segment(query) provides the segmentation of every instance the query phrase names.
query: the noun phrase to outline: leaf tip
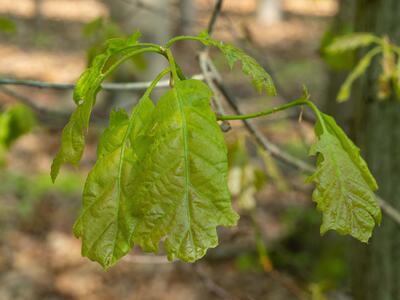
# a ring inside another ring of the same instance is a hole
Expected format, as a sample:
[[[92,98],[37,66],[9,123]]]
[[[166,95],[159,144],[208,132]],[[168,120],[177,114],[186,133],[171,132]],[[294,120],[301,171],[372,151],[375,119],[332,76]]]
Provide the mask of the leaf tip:
[[[344,83],[341,87],[337,96],[337,102],[342,103],[340,102],[344,102],[348,100],[350,96],[350,87],[349,87],[345,84]]]
[[[53,160],[51,167],[51,169],[50,174],[53,185],[55,183],[56,179],[58,176],[60,168],[60,162],[57,155],[57,157]]]
[[[277,96],[277,91],[275,86],[272,81],[271,84],[266,88],[267,92],[269,95],[274,97]]]

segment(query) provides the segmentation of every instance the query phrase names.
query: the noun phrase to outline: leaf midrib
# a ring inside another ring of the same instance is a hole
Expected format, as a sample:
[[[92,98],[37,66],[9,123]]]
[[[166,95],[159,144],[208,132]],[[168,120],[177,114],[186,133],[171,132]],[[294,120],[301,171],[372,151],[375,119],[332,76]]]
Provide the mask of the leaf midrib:
[[[128,127],[121,144],[120,156],[118,166],[118,171],[116,179],[117,183],[116,187],[117,191],[116,200],[116,209],[115,216],[117,220],[116,221],[116,233],[114,238],[112,250],[112,254],[110,255],[114,256],[115,248],[118,236],[119,226],[118,217],[119,219],[120,208],[121,186],[121,181],[123,165],[125,155],[126,143],[127,140],[132,130],[134,123],[135,117],[137,113],[138,109],[134,109],[131,116],[130,117]],[[138,105],[137,108],[141,108]]]
[[[184,158],[184,181],[185,179],[184,186],[184,201],[186,208],[187,213],[190,239],[192,245],[194,245],[193,238],[191,223],[191,207],[189,204],[189,194],[190,178],[189,157],[188,134],[187,122],[184,110],[182,101],[177,92],[177,88],[173,88],[173,92],[175,97],[177,101],[178,108],[181,115],[182,121],[182,131]]]
[[[346,201],[345,197],[342,196],[345,195],[345,191],[346,189],[344,185],[345,185],[342,179],[342,173],[337,162],[335,157],[336,153],[335,153],[334,149],[330,148],[330,151],[332,151],[330,157],[334,166],[336,175],[337,175],[340,191],[340,198],[342,199],[343,203],[340,203],[340,206],[344,205],[342,204],[346,205]],[[339,218],[339,214],[337,213],[335,217],[335,225],[339,224],[338,220]],[[351,224],[353,221],[353,213],[351,213]]]
[[[354,192],[347,188],[346,182],[341,179],[345,177],[342,173],[336,160],[336,153],[333,148],[329,148],[331,152],[330,158],[334,166],[335,172],[338,177],[338,181],[340,188],[340,198],[343,199],[343,204],[346,205],[346,201],[348,199],[342,196],[348,193],[353,194],[354,194]],[[350,201],[350,204],[352,212],[350,215],[351,217],[351,228],[353,231],[354,225],[354,215],[353,211],[354,207],[352,201]],[[348,156],[349,161],[354,164],[356,165],[350,156],[341,143],[340,144],[342,147],[344,153],[342,154]],[[371,212],[367,209],[364,207],[361,209],[365,210],[375,221],[375,218]],[[336,215],[335,222],[337,225],[338,223],[338,215]],[[360,173],[360,178],[363,179],[362,175]],[[340,143],[340,139],[338,139],[339,141]]]

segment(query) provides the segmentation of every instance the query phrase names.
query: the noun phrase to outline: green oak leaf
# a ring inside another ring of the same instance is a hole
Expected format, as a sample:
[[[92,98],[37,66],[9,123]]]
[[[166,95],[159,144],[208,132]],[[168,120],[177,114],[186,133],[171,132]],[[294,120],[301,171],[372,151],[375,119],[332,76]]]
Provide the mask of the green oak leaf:
[[[313,199],[317,204],[317,208],[323,213],[323,221],[321,227],[321,235],[330,230],[335,230],[341,234],[349,234],[354,237],[363,242],[367,242],[371,235],[375,225],[380,223],[381,219],[381,212],[376,199],[374,192],[378,187],[374,178],[370,172],[365,162],[360,155],[359,150],[345,134],[342,129],[338,126],[332,117],[321,113],[325,127],[319,122],[316,125],[316,132],[318,139],[311,149],[310,154],[317,155],[317,169],[315,173],[307,179],[309,182],[313,181],[316,185],[313,195]]]
[[[91,66],[82,74],[77,82],[74,92],[74,100],[77,106],[68,123],[63,129],[60,148],[51,166],[51,175],[53,182],[58,175],[61,165],[65,163],[70,163],[74,165],[78,164],[83,154],[85,143],[85,134],[89,125],[92,109],[95,103],[97,94],[105,77],[104,73],[108,62],[113,56],[123,54],[133,47],[141,47],[137,40],[140,35],[138,32],[126,39],[117,38],[109,40],[106,44],[106,48],[104,52],[96,56],[93,61]]]
[[[151,115],[154,109],[154,105],[149,98],[145,96],[134,109],[130,120],[124,110],[112,111],[110,118],[110,124],[101,137],[98,147],[98,160],[88,176],[83,193],[83,205],[81,213],[74,226],[75,235],[82,238],[82,255],[86,256],[92,260],[98,261],[106,270],[132,249],[131,235],[137,221],[131,211],[130,204],[136,197],[128,192],[130,186],[136,183],[132,170],[145,151],[139,151],[148,144],[141,141],[151,121]]]
[[[152,126],[148,131],[149,145],[144,158],[135,171],[136,183],[129,186],[128,193],[134,196],[131,212],[136,220],[135,228],[132,234],[132,241],[139,245],[146,251],[157,252],[160,241],[164,239],[164,246],[170,260],[177,258],[187,262],[192,262],[204,256],[208,248],[217,246],[218,240],[216,228],[219,225],[231,226],[236,224],[238,216],[232,209],[230,196],[227,185],[227,151],[223,136],[217,124],[215,114],[210,107],[211,90],[199,80],[185,80],[176,82],[174,87],[159,99],[154,112]]]
[[[351,91],[352,86],[355,80],[362,76],[370,65],[373,58],[382,51],[382,47],[375,47],[366,54],[362,58],[348,76],[345,81],[341,86],[337,97],[338,102],[343,102],[349,99]]]
[[[198,36],[203,44],[207,46],[212,46],[216,47],[223,53],[227,60],[230,67],[232,68],[237,61],[240,61],[242,65],[242,70],[244,74],[250,76],[254,85],[260,93],[265,88],[270,95],[275,96],[276,94],[276,90],[275,86],[271,77],[257,61],[252,57],[248,55],[242,50],[233,46],[233,45],[223,43],[222,41],[218,41],[213,39],[209,36],[207,32],[201,32]]]
[[[379,38],[369,33],[351,33],[335,38],[333,41],[325,50],[328,53],[332,54],[336,54],[348,51],[352,51],[357,49],[371,45],[373,43],[379,43]]]

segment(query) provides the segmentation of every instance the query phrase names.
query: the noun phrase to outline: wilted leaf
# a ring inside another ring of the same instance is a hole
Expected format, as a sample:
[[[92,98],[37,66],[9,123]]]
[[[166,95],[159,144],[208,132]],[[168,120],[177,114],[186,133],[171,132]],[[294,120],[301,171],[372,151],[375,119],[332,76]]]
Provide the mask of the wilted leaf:
[[[198,36],[203,44],[207,46],[212,46],[216,47],[223,53],[227,60],[230,67],[232,68],[236,61],[240,61],[242,65],[242,70],[244,74],[250,76],[254,85],[260,93],[265,88],[270,95],[275,96],[276,94],[276,89],[272,79],[270,75],[265,71],[263,67],[259,65],[255,59],[248,55],[242,50],[235,47],[229,44],[226,44],[221,41],[218,41],[211,38],[206,32],[201,32]]]
[[[349,234],[363,242],[367,242],[376,224],[379,224],[381,220],[381,213],[374,192],[378,187],[366,164],[359,154],[359,150],[337,125],[333,118],[327,115],[322,114],[325,129],[319,121],[316,125],[316,132],[318,140],[313,146],[311,150],[311,155],[317,155],[317,171],[307,180],[315,182],[316,186],[313,195],[313,199],[317,204],[317,208],[323,213],[323,222],[321,226],[321,235],[330,230],[335,230],[342,234]]]

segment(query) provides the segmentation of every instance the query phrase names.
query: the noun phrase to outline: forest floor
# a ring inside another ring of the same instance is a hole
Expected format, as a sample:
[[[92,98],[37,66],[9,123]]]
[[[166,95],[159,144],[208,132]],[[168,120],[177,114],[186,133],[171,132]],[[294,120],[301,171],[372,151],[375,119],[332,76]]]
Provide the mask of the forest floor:
[[[60,126],[65,123],[65,111],[72,109],[71,93],[19,87],[11,88],[37,105],[50,110],[42,119],[44,124],[15,142],[7,158],[7,165],[0,173],[0,300],[101,299],[164,299],[168,300],[209,299],[316,299],[346,299],[343,292],[343,249],[337,246],[336,236],[328,235],[327,240],[319,237],[319,216],[311,207],[311,187],[303,183],[305,176],[279,163],[272,164],[279,170],[278,175],[269,170],[265,184],[253,195],[257,202],[255,226],[250,212],[242,207],[238,199],[234,199],[234,207],[242,213],[239,225],[234,228],[219,228],[220,246],[210,250],[205,258],[194,264],[168,263],[163,255],[147,255],[136,249],[124,260],[107,272],[80,255],[80,241],[73,237],[71,228],[79,208],[83,180],[95,158],[96,139],[104,124],[100,122],[89,134],[87,149],[80,169],[66,169],[55,187],[51,184],[48,174],[51,162],[59,144]],[[327,71],[318,53],[321,39],[337,9],[336,1],[324,0],[284,0],[284,21],[267,27],[256,20],[256,1],[227,0],[215,32],[215,37],[251,49],[252,53],[272,74],[279,83],[285,82],[281,95],[290,98],[300,95],[303,83],[308,86],[313,98],[323,100],[327,82]],[[33,0],[0,0],[0,16],[12,19],[16,25],[16,33],[0,33],[0,72],[2,76],[58,82],[74,82],[86,65],[86,50],[90,44],[82,34],[82,26],[95,18],[108,15],[108,9],[98,0],[43,0],[42,16],[38,21]],[[293,154],[307,160],[308,147],[313,141],[312,128],[309,124],[276,119],[257,122],[267,137]],[[250,84],[235,72],[230,72],[219,56],[215,54],[216,65],[220,67],[229,86],[242,101],[243,110],[250,111],[265,106],[266,101],[277,103],[284,99],[267,99],[252,92]],[[197,0],[199,12],[194,31],[206,27],[213,1]],[[199,71],[193,64],[195,48],[178,48],[183,67],[190,75]],[[232,122],[234,129],[226,135],[230,145],[246,135],[239,122]],[[257,147],[249,140],[247,147],[252,167],[266,163],[257,154]],[[15,98],[0,91],[0,105],[4,106],[16,102]],[[256,244],[261,240],[267,253],[261,257]],[[326,246],[328,240],[334,243]]]

